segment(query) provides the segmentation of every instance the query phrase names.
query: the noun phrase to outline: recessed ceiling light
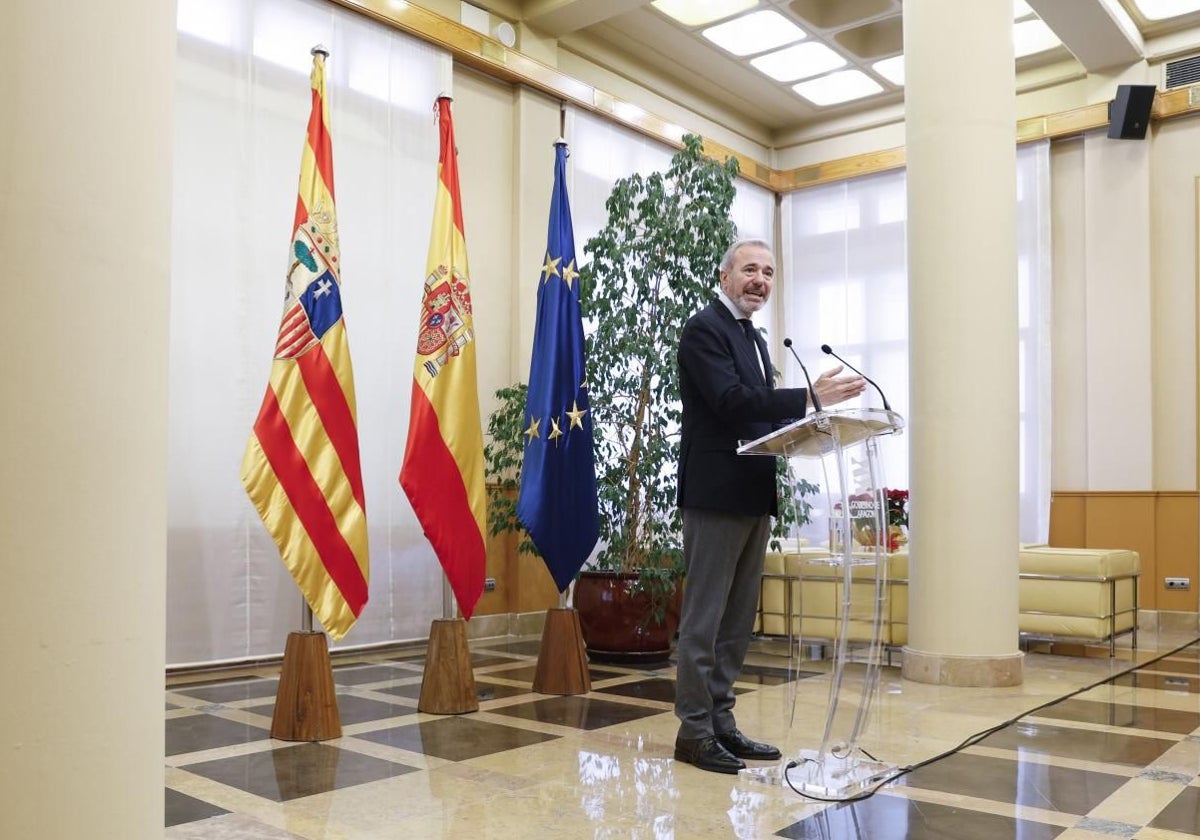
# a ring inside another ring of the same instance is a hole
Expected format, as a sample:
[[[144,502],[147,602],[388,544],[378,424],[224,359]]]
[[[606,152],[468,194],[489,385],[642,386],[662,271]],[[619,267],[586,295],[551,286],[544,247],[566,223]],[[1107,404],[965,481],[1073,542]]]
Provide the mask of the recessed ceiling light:
[[[765,74],[781,82],[789,82],[811,77],[845,65],[846,61],[842,56],[823,44],[815,42],[804,42],[751,60],[751,64]]]
[[[771,10],[766,10],[751,13],[703,30],[702,35],[734,55],[743,56],[766,51],[806,38],[805,32],[778,12]]]
[[[873,70],[897,86],[904,86],[905,82],[905,67],[903,54],[875,62],[872,66]]]
[[[759,0],[654,0],[651,5],[660,11],[687,26],[698,26],[728,17],[756,6]]]
[[[1147,20],[1159,20],[1179,16],[1200,10],[1200,0],[1134,0],[1134,4]]]
[[[1015,57],[1018,58],[1039,53],[1060,45],[1061,41],[1054,33],[1045,22],[1039,19],[1032,19],[1014,24],[1014,37]]]
[[[1014,20],[1017,20],[1027,16],[1033,14],[1033,10],[1025,0],[1013,0],[1013,16]]]
[[[844,70],[797,84],[792,87],[796,93],[818,106],[826,106],[866,97],[882,91],[882,87],[876,82],[859,70]]]

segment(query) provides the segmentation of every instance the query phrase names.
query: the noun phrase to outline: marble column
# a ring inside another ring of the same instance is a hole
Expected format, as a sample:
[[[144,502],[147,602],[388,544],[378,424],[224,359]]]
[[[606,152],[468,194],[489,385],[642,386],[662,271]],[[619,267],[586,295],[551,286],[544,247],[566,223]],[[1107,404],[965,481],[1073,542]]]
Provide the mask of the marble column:
[[[984,686],[1020,684],[1023,660],[1018,645],[1018,349],[1016,233],[1015,83],[1012,0],[909,0],[904,4],[910,356],[911,513],[910,632],[902,672],[907,679],[937,684]]]
[[[175,5],[154,0],[115,0],[100,4],[50,4],[19,0],[5,10],[6,93],[0,140],[0,250],[4,255],[4,351],[0,356],[3,409],[0,413],[0,554],[4,571],[3,699],[0,703],[0,838],[142,838],[163,836],[163,799],[167,439],[167,357]]]

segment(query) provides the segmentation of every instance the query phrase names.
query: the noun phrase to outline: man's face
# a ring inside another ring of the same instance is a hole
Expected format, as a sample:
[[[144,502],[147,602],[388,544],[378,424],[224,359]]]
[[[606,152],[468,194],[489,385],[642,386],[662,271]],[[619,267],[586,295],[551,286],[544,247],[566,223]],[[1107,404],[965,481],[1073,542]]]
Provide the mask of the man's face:
[[[739,248],[734,254],[730,270],[721,272],[721,288],[739,310],[748,317],[762,308],[770,296],[775,271],[773,257],[770,251],[760,246],[746,245]]]

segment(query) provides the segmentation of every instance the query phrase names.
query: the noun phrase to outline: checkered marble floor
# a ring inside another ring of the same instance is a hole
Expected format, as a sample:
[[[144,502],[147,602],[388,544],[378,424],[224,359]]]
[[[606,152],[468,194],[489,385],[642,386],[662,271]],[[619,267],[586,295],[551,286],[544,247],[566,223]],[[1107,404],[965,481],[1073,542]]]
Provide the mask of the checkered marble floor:
[[[343,737],[321,743],[290,743],[269,738],[278,669],[172,676],[166,688],[166,838],[228,839],[349,838],[590,838],[921,838],[1091,840],[1114,837],[1177,840],[1200,837],[1200,640],[1140,634],[1138,652],[1076,649],[1070,657],[1049,646],[1027,654],[1023,686],[973,689],[923,685],[902,680],[898,668],[885,667],[864,746],[881,759],[904,768],[952,752],[899,778],[860,802],[832,804],[808,800],[791,790],[707,772],[674,761],[673,668],[591,667],[592,692],[578,696],[547,696],[531,692],[539,639],[491,639],[472,642],[473,671],[480,703],[477,713],[444,717],[417,712],[425,652],[402,650],[333,660]],[[828,663],[817,661],[790,670],[777,642],[757,642],[738,683],[738,726],[754,738],[778,743],[787,757],[819,744],[829,692]],[[965,749],[953,751],[964,739],[1007,721],[999,730]]]

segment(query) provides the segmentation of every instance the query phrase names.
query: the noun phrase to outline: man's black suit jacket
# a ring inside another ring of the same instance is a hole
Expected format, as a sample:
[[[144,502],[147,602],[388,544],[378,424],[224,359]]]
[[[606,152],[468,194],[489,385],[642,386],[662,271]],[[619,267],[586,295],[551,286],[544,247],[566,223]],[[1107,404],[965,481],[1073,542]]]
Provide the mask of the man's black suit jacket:
[[[697,508],[749,515],[777,514],[776,458],[736,454],[739,441],[755,439],[778,428],[784,421],[804,417],[807,404],[807,389],[774,389],[769,354],[763,337],[753,332],[768,374],[765,380],[753,345],[730,310],[718,299],[690,318],[683,329],[678,350],[682,405],[682,430],[678,480],[678,503],[681,508]]]

